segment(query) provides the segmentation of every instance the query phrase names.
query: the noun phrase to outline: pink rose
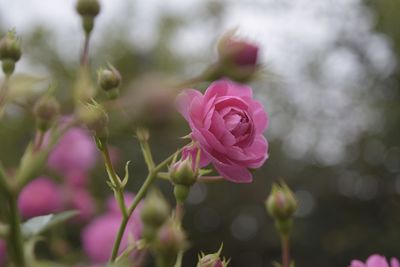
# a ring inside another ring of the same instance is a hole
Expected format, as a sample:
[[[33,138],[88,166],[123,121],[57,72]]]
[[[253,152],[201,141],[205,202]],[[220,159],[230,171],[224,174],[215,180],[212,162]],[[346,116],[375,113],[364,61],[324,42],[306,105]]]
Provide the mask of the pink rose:
[[[371,255],[367,260],[366,263],[364,263],[358,260],[354,260],[352,261],[350,266],[348,267],[400,267],[400,263],[399,262],[396,258],[392,258],[390,264],[390,266],[385,257],[377,254],[373,254],[375,255]]]
[[[107,203],[107,207],[108,209],[106,213],[90,222],[84,229],[81,235],[83,249],[90,259],[92,263],[106,263],[111,255],[115,239],[122,220],[122,215],[118,207],[117,203],[110,198]],[[140,218],[141,206],[141,202],[133,213],[130,218],[122,240],[119,252],[120,253],[126,249],[130,245],[130,241],[136,241],[140,239],[142,228],[142,222]],[[134,197],[130,192],[125,195],[125,201],[127,205],[131,203]],[[135,258],[140,257],[140,254],[135,251],[131,255]]]
[[[208,162],[212,163],[216,169],[222,176],[231,181],[241,183],[247,183],[252,181],[252,175],[248,168],[254,169],[261,167],[268,157],[268,144],[263,134],[268,124],[268,117],[261,103],[252,98],[252,88],[227,80],[220,80],[211,84],[207,89],[203,96],[199,91],[192,89],[188,89],[184,91],[179,95],[177,100],[178,108],[180,112],[188,122],[192,131],[191,137],[200,149],[203,157],[201,160],[203,166]],[[189,152],[193,152],[193,148],[189,148]]]
[[[31,218],[37,216],[46,215],[52,213],[56,213],[62,210],[63,206],[63,202],[62,191],[59,186],[50,179],[46,177],[41,177],[32,181],[25,186],[22,190],[19,196],[18,201],[18,206],[23,218]]]
[[[88,133],[84,130],[80,128],[70,128],[59,141],[49,156],[48,162],[48,166],[52,169],[62,174],[68,174],[71,172],[78,172],[84,173],[90,170],[95,165],[97,154],[97,150],[93,140]]]

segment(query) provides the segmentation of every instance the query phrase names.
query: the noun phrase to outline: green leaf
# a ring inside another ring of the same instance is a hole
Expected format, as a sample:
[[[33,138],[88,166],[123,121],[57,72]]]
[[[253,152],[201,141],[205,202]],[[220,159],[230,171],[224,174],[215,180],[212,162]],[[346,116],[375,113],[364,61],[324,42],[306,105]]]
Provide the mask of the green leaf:
[[[67,211],[57,214],[51,214],[32,218],[25,222],[22,226],[22,230],[23,236],[27,239],[40,234],[46,230],[50,228],[55,225],[65,221],[77,215],[79,213],[76,211]]]
[[[212,172],[214,170],[210,169],[200,169],[199,172],[200,176],[208,174]]]

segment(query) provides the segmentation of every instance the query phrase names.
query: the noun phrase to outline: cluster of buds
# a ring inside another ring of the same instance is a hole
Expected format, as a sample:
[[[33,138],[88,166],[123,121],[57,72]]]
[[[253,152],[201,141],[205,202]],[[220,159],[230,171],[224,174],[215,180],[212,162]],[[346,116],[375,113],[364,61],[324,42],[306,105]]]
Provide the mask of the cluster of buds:
[[[46,95],[42,97],[36,102],[36,103],[33,111],[36,118],[36,120],[37,126],[40,131],[44,132],[49,129],[51,125],[60,113],[60,105],[56,99],[52,96],[50,95]]]
[[[103,68],[98,71],[98,83],[101,89],[102,89],[106,92],[107,96],[111,99],[115,99],[119,94],[119,87],[121,83],[122,78],[118,70],[110,64],[108,64],[108,68]]]
[[[187,199],[191,186],[196,182],[199,175],[199,153],[194,162],[190,154],[185,158],[183,158],[176,162],[174,161],[169,170],[170,179],[174,185],[174,194],[177,202],[182,203]]]
[[[100,7],[100,3],[96,0],[78,0],[77,4],[76,5],[76,10],[80,15],[82,18],[82,25],[86,35],[90,34],[94,27],[94,21],[95,17],[99,14],[101,8]]]
[[[292,218],[297,208],[298,204],[295,198],[293,193],[290,189],[284,182],[280,184],[273,184],[271,192],[268,198],[265,203],[268,212],[270,216],[274,218],[277,228],[280,233],[284,235],[289,235],[292,227]]]
[[[2,65],[3,71],[6,76],[10,76],[14,71],[16,62],[20,59],[21,55],[21,46],[20,41],[16,36],[15,32],[13,31],[9,31],[0,41],[0,60],[2,61]]]
[[[77,116],[82,123],[91,131],[92,131],[96,138],[102,139],[106,139],[108,136],[108,116],[106,112],[103,107],[99,104],[95,102],[91,104],[87,104],[82,106],[78,109]]]
[[[179,252],[184,250],[187,246],[186,236],[179,223],[173,219],[169,219],[159,230],[154,244],[154,251],[156,256],[157,266],[162,267],[169,267],[174,266],[177,260]]]
[[[153,241],[157,234],[160,227],[169,219],[170,208],[168,204],[162,195],[159,191],[154,190],[149,192],[144,201],[141,212],[141,218],[144,225],[143,234],[144,239],[149,242]]]
[[[227,76],[235,80],[240,82],[244,82],[248,81],[253,78],[256,73],[259,66],[257,63],[258,57],[259,47],[255,44],[249,42],[240,38],[236,37],[234,31],[229,31],[222,36],[217,46],[218,56],[218,62],[215,69],[211,72],[214,72],[214,76]]]
[[[229,260],[227,260],[224,258],[221,259],[220,255],[222,251],[223,246],[221,245],[220,249],[215,253],[211,254],[206,254],[202,253],[199,255],[198,260],[197,267],[227,267],[229,263]]]

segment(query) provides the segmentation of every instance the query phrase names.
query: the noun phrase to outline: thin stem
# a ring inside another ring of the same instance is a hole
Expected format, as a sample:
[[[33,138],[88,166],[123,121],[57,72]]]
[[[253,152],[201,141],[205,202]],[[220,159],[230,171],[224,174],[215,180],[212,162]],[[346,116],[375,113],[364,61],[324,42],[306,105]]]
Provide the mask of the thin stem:
[[[282,256],[282,267],[289,267],[290,263],[290,251],[289,236],[287,235],[281,234],[281,238]]]
[[[176,263],[174,267],[181,267],[182,265],[182,263],[184,252],[182,249],[178,254]]]
[[[36,136],[35,140],[34,151],[38,151],[41,147],[43,143],[45,134],[43,131],[39,130],[37,130]]]
[[[176,152],[171,155],[155,167],[153,169],[148,175],[145,180],[135,197],[132,203],[127,212],[127,216],[123,217],[114,244],[111,257],[109,262],[114,262],[118,255],[120,244],[128,222],[130,217],[138,205],[145,195],[151,185],[154,181],[157,176],[158,172],[159,172],[173,159],[176,154],[181,152],[183,147]]]
[[[81,65],[83,66],[87,66],[89,62],[89,50],[90,36],[91,36],[90,34],[86,34],[85,37],[84,45],[82,54],[81,59]]]
[[[21,224],[17,204],[17,197],[12,194],[8,194],[9,214],[9,236],[8,243],[9,253],[11,257],[15,267],[24,267],[26,266],[24,253],[23,248],[23,242],[21,230]]]
[[[6,177],[4,168],[3,167],[1,161],[0,164],[0,188],[1,192],[5,194],[9,192],[9,185],[8,185]]]
[[[147,141],[140,141],[140,144],[143,155],[147,166],[149,171],[151,171],[155,166],[151,151],[149,144]]]
[[[123,217],[127,217],[127,211],[124,198],[123,189],[120,178],[118,176],[115,171],[115,169],[112,163],[109,151],[107,142],[105,140],[102,144],[101,149],[101,153],[103,157],[104,162],[109,178],[114,185],[114,194],[120,209],[122,213]]]
[[[184,204],[179,202],[176,203],[175,214],[175,219],[181,224],[183,218],[184,208]]]
[[[8,89],[9,85],[10,75],[6,75],[4,79],[3,83],[0,90],[0,117],[1,117],[5,107],[7,99]]]

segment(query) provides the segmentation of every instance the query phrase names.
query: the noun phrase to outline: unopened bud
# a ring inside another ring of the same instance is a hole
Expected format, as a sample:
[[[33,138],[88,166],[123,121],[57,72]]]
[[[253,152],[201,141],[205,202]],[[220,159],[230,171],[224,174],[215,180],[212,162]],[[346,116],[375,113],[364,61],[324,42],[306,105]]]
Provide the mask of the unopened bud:
[[[276,220],[280,220],[282,221],[291,219],[293,215],[297,208],[297,202],[291,190],[285,183],[279,184],[273,184],[271,192],[265,204],[268,211],[271,216]]]
[[[189,186],[193,185],[196,181],[197,180],[197,176],[198,170],[197,172],[194,165],[195,165],[190,155],[184,159],[182,159],[177,162],[173,163],[173,164],[170,168],[169,172],[170,172],[171,181],[176,185],[180,185]]]
[[[258,64],[257,65],[258,57],[259,47],[256,45],[247,41],[234,36],[235,32],[231,31],[222,36],[218,44],[219,66],[219,70],[222,74],[230,77],[238,81],[246,81],[253,77],[257,70]]]
[[[148,129],[139,127],[136,131],[136,135],[139,141],[142,142],[146,142],[148,141],[150,137],[150,133],[149,133]]]
[[[107,130],[108,122],[108,116],[104,109],[101,105],[97,103],[88,104],[79,108],[78,113],[78,117],[80,121],[86,125],[88,129],[92,131],[97,137],[102,138],[106,138],[108,134],[108,128]]]
[[[98,83],[99,85],[104,91],[109,92],[114,90],[118,90],[119,85],[120,87],[121,80],[121,76],[119,72],[116,68],[109,64],[107,69],[100,69],[98,73]]]
[[[38,100],[34,107],[34,113],[37,119],[38,127],[40,130],[45,131],[49,128],[51,124],[54,120],[59,114],[60,109],[60,105],[56,99],[54,97],[50,96],[45,96]]]
[[[154,245],[154,249],[156,253],[157,259],[157,266],[163,267],[167,267],[174,266],[179,252],[182,250],[184,250],[187,245],[186,238],[185,234],[179,224],[171,219],[166,222],[158,232],[157,239]]]
[[[220,248],[216,253],[206,255],[203,253],[202,252],[199,256],[197,267],[227,267],[229,263],[229,260],[224,259],[226,258],[221,259],[220,256],[222,249],[222,244]]]
[[[7,75],[11,75],[13,72],[15,68],[15,63],[20,59],[21,55],[21,48],[20,41],[16,36],[15,32],[11,31],[9,31],[0,41],[0,59],[2,62],[3,72]]]
[[[92,31],[92,30],[94,26],[94,19],[99,13],[101,8],[98,0],[78,0],[76,7],[77,12],[81,15],[83,27],[87,35],[88,34]]]

